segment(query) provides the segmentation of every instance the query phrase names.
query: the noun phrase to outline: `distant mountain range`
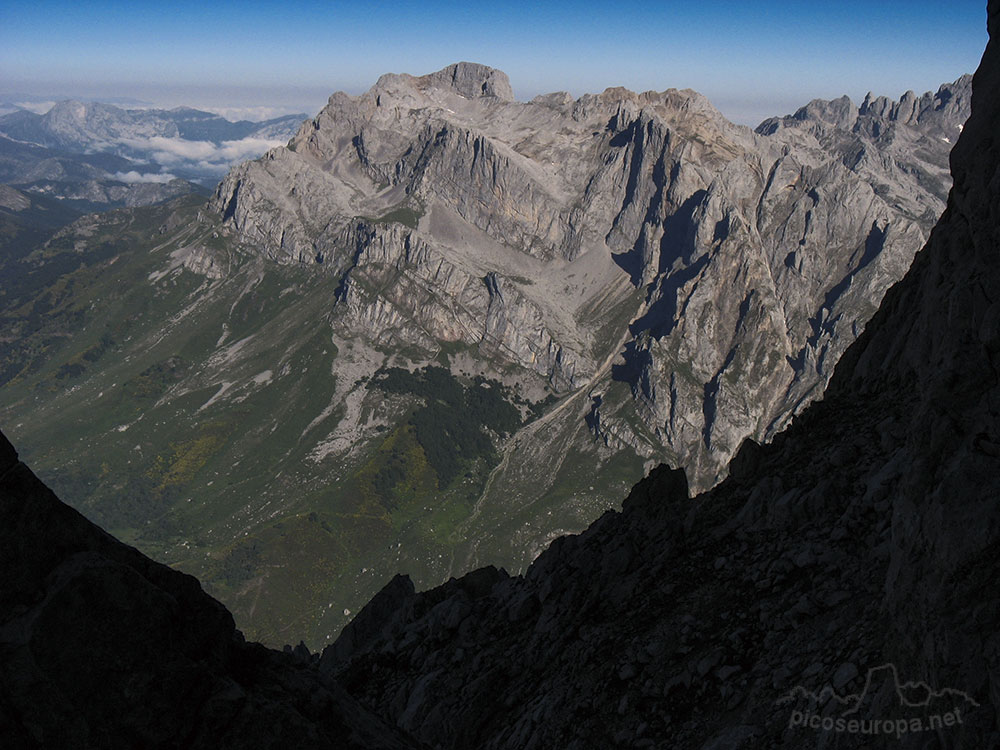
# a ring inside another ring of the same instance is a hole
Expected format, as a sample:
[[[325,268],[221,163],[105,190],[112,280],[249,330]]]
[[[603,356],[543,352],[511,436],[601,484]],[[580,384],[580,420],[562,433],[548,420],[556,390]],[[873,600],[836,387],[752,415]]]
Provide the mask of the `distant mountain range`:
[[[70,503],[159,558],[202,577],[252,635],[275,643],[293,631],[313,645],[328,641],[390,574],[405,568],[425,587],[487,562],[520,571],[557,535],[584,528],[656,462],[684,467],[696,489],[717,484],[744,438],[766,442],[824,390],[837,359],[862,330],[888,287],[902,276],[943,207],[949,186],[948,154],[970,107],[968,76],[919,98],[817,101],[753,130],[732,124],[693,90],[635,93],[618,88],[576,99],[561,92],[518,103],[502,71],[461,62],[426,76],[386,75],[361,97],[339,93],[284,146],[232,169],[208,203],[188,195],[166,205],[113,211],[79,220],[3,271],[9,280],[0,293],[0,418],[33,465]],[[196,116],[107,124],[107,109],[68,106],[48,119],[50,138],[182,144],[180,127],[206,127]]]
[[[105,103],[67,100],[58,103],[43,115],[24,110],[0,116],[0,133],[11,139],[46,147],[80,152],[97,151],[133,158],[155,148],[149,145],[152,140],[161,138],[184,141],[208,142],[218,146],[224,143],[247,139],[278,140],[282,146],[308,115],[294,114],[259,122],[244,121],[232,122],[216,114],[186,107],[171,109],[124,109]],[[191,149],[191,160],[195,161],[196,149]]]
[[[43,115],[21,108],[0,116],[0,182],[35,197],[55,200],[70,210],[68,216],[115,207],[149,205],[189,193],[206,194],[233,163],[258,156],[269,148],[285,144],[307,115],[290,115],[259,122],[244,121],[232,122],[212,113],[184,107],[169,110],[147,109],[124,109],[107,103],[66,100],[57,103]],[[22,214],[21,223],[31,220]],[[8,240],[0,238],[0,247]]]
[[[66,100],[56,104],[43,115],[23,109],[0,116],[0,181],[34,193],[45,194],[84,208],[146,204],[155,192],[157,202],[185,192],[199,192],[199,185],[212,186],[233,163],[256,156],[271,147],[283,145],[307,116],[303,114],[289,115],[260,122],[230,121],[218,115],[186,107],[169,110],[149,109],[123,109],[107,103]],[[135,185],[161,185],[157,190],[135,190]]]
[[[0,113],[5,114],[15,111],[26,110],[38,113],[43,113],[56,103],[65,100],[74,100],[84,102],[101,102],[124,108],[150,108],[154,106],[152,102],[132,97],[104,96],[100,97],[88,97],[79,95],[55,94],[46,94],[42,95],[11,92],[0,93]]]

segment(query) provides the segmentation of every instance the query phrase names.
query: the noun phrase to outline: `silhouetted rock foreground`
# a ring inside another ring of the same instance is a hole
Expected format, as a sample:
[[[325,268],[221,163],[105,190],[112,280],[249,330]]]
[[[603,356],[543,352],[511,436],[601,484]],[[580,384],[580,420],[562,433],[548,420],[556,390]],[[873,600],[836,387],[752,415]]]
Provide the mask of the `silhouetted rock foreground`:
[[[55,499],[3,443],[0,467],[0,664],[0,732],[9,745],[37,743],[50,747],[407,747],[386,725],[396,724],[418,740],[442,748],[872,748],[1000,747],[1000,597],[994,584],[1000,540],[1000,378],[1000,143],[1000,50],[993,41],[974,80],[973,113],[952,156],[954,185],[945,214],[905,279],[891,290],[862,337],[844,355],[824,400],[811,407],[768,447],[744,443],[724,483],[692,504],[683,474],[659,468],[634,488],[621,513],[608,512],[580,536],[559,538],[520,579],[487,567],[420,595],[400,576],[366,607],[318,663],[243,643],[225,610],[201,591],[195,580],[154,563],[111,538]],[[1000,1],[989,2],[990,36],[1000,34]]]
[[[334,682],[300,659],[244,642],[226,608],[204,593],[196,579],[154,562],[114,539],[57,499],[21,462],[6,437],[0,439],[0,747],[93,748],[177,747],[418,748],[363,708]]]

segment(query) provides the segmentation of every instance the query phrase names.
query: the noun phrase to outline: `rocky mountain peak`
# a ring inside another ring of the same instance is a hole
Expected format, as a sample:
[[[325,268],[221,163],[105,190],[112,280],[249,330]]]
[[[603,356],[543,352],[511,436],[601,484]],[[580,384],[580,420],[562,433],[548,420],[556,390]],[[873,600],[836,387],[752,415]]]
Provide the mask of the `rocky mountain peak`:
[[[871,121],[882,123],[882,127],[889,123],[901,123],[921,128],[925,130],[933,129],[937,137],[948,137],[952,140],[958,140],[958,126],[963,125],[969,106],[972,79],[971,75],[963,75],[954,82],[944,84],[935,92],[927,92],[918,97],[914,92],[908,91],[896,102],[884,96],[873,96],[869,91],[858,110],[859,118],[868,118],[867,128],[872,129]]]
[[[51,138],[61,138],[67,142],[83,143],[89,140],[112,139],[120,137],[177,137],[178,129],[176,124],[168,120],[155,116],[150,117],[141,112],[125,110],[110,104],[98,102],[85,103],[71,100],[56,103],[42,118],[42,125]]]
[[[0,118],[0,132],[20,140],[44,146],[76,150],[105,151],[112,147],[113,143],[122,139],[140,139],[158,137],[176,138],[179,133],[176,123],[163,117],[155,111],[126,110],[106,103],[65,100],[56,103],[46,114],[38,115]]]
[[[852,128],[857,118],[858,110],[846,95],[833,100],[826,100],[816,99],[798,110],[792,117],[800,121],[819,121],[837,128],[848,130]]]
[[[957,140],[960,127],[968,116],[972,77],[965,74],[953,82],[942,84],[936,92],[927,92],[919,96],[908,90],[897,101],[885,96],[876,96],[869,92],[858,107],[846,95],[834,100],[815,99],[789,116],[765,120],[757,129],[758,133],[771,135],[781,128],[796,127],[810,129],[830,127],[874,138],[884,137],[891,131],[891,137],[895,137],[897,126],[910,126],[925,136],[946,140],[952,143]]]
[[[473,744],[499,748],[609,746],[711,748],[836,747],[854,750],[882,745],[859,733],[817,731],[795,720],[805,713],[867,721],[890,716],[923,730],[897,734],[891,744],[907,750],[928,747],[930,714],[959,709],[964,718],[929,741],[940,748],[990,747],[998,743],[997,595],[989,583],[995,577],[1000,487],[1000,434],[997,421],[1000,308],[992,293],[1000,276],[996,127],[1000,118],[1000,50],[995,39],[998,3],[990,3],[992,40],[974,81],[972,113],[953,155],[955,185],[947,209],[903,280],[891,288],[865,332],[839,362],[830,389],[768,447],[745,441],[725,482],[691,502],[682,473],[659,468],[633,489],[620,514],[609,511],[580,536],[559,538],[520,579],[498,580],[480,600],[460,593],[460,580],[423,594],[403,595],[392,616],[380,611],[368,628],[326,650],[320,666],[423,741],[452,748]],[[504,721],[498,722],[487,695],[506,695]],[[403,590],[398,581],[382,600]]]
[[[436,72],[417,79],[421,85],[434,86],[448,86],[466,98],[495,97],[504,101],[514,101],[514,95],[507,75],[501,71],[481,64],[468,62],[458,62]]]
[[[434,92],[454,93],[471,100],[486,99],[492,98],[507,102],[514,102],[514,95],[507,75],[501,71],[478,63],[458,62],[433,73],[420,76],[390,73],[381,76],[368,94],[377,96],[387,93],[392,94],[402,91],[419,92],[426,96],[433,96]]]
[[[63,100],[55,103],[43,117],[47,115],[52,119],[56,119],[60,118],[77,120],[82,123],[86,116],[88,108],[86,104],[82,102],[74,100]]]
[[[235,169],[219,186],[213,204],[245,249],[283,263],[322,262],[322,272],[344,276],[333,324],[349,331],[381,326],[380,340],[419,343],[431,354],[444,342],[467,345],[541,375],[561,391],[605,382],[618,395],[602,400],[602,418],[590,421],[619,433],[618,439],[596,427],[599,440],[656,455],[666,446],[675,461],[692,469],[694,487],[709,486],[747,433],[764,440],[823,388],[836,359],[874,310],[885,288],[901,274],[943,205],[948,186],[947,155],[952,143],[905,119],[859,129],[859,110],[848,98],[812,102],[792,117],[776,118],[754,133],[729,123],[703,96],[689,90],[635,93],[619,87],[576,99],[559,93],[515,103],[505,74],[483,65],[460,63],[424,76],[387,75],[361,97],[337,94],[288,146]],[[419,303],[442,279],[439,268],[447,268],[453,289],[432,294],[431,299],[461,298],[461,306]],[[614,335],[585,319],[607,315],[632,324]],[[969,103],[958,82],[946,108],[955,119]],[[632,412],[641,414],[643,428],[627,427]],[[740,279],[739,300],[730,293],[733,279]],[[644,289],[642,303],[629,290]],[[408,282],[387,284],[400,273]]]

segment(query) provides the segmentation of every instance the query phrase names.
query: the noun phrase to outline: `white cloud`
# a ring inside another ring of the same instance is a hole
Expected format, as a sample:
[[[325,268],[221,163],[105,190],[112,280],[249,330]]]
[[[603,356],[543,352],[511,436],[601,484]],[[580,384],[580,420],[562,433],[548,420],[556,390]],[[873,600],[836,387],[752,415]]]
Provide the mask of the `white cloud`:
[[[179,138],[170,138],[159,136],[145,138],[137,138],[123,139],[123,143],[133,148],[145,151],[152,151],[154,158],[163,163],[175,163],[209,158],[216,150],[215,145],[207,141],[191,141]]]
[[[223,160],[231,162],[254,158],[275,147],[283,146],[287,143],[287,139],[269,139],[249,137],[238,141],[223,141],[220,153]]]
[[[86,149],[84,149],[84,153],[90,154],[97,153],[101,153],[112,150],[115,146],[115,142],[97,140],[95,139],[90,142]]]
[[[208,141],[196,141],[156,136],[142,139],[126,139],[122,142],[133,148],[152,152],[151,156],[161,164],[174,165],[192,162],[198,162],[215,167],[226,166],[230,164],[259,156],[271,148],[284,145],[287,141],[249,137],[241,140],[225,141],[218,145]]]
[[[309,106],[296,109],[285,106],[261,106],[234,106],[226,107],[210,106],[200,107],[205,111],[217,114],[231,121],[247,120],[254,122],[259,122],[293,114],[299,114],[309,111]]]
[[[127,183],[167,183],[176,178],[176,176],[170,173],[149,173],[141,174],[134,170],[125,173],[119,172],[112,175],[116,180]]]

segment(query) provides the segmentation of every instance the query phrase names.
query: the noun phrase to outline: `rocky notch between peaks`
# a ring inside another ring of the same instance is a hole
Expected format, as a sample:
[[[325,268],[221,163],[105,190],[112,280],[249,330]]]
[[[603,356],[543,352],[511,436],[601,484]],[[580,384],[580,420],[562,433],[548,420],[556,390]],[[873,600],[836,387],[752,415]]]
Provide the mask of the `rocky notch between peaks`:
[[[1000,301],[1000,150],[992,137],[1000,123],[1000,50],[992,40],[974,80],[973,112],[953,155],[954,186],[944,215],[903,281],[890,290],[868,328],[840,361],[825,398],[809,407],[768,447],[744,442],[724,483],[692,504],[683,472],[660,468],[635,487],[621,513],[608,512],[582,535],[558,539],[521,578],[488,567],[419,595],[399,577],[366,607],[316,667],[304,653],[283,655],[240,642],[224,609],[202,593],[193,579],[158,565],[117,542],[56,500],[21,464],[6,440],[0,444],[0,730],[12,745],[101,747],[122,745],[218,747],[339,746],[491,748],[683,747],[700,749],[997,747],[1000,604],[994,588],[1000,488]],[[960,711],[962,719],[935,730],[876,737],[793,726],[793,711],[833,718],[840,703],[810,704],[826,687],[848,696],[865,718],[929,720],[928,713]],[[988,4],[991,39],[1000,34],[1000,1]]]
[[[560,92],[518,103],[504,73],[482,65],[459,63],[427,76],[385,75],[361,97],[335,93],[316,118],[305,123],[288,145],[233,170],[219,186],[213,204],[244,251],[285,263],[310,263],[343,279],[329,317],[337,335],[390,351],[404,348],[429,361],[449,347],[466,346],[501,368],[518,367],[518,379],[574,394],[573,427],[584,424],[609,449],[685,466],[696,489],[713,485],[744,437],[767,440],[824,388],[838,356],[863,328],[888,286],[901,277],[942,208],[950,184],[946,157],[968,114],[969,76],[922,97],[866,99],[860,110],[847,100],[812,102],[791,117],[770,119],[754,132],[729,122],[693,90],[635,93],[619,88],[575,99]]]

